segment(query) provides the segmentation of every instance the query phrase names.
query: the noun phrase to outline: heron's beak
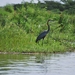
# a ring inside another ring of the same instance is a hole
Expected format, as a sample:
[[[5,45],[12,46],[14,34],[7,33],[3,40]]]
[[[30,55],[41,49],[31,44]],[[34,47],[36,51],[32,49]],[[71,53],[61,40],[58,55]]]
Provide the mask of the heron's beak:
[[[52,18],[50,21],[54,21]]]
[[[47,20],[50,21],[50,22],[55,20],[52,19]]]

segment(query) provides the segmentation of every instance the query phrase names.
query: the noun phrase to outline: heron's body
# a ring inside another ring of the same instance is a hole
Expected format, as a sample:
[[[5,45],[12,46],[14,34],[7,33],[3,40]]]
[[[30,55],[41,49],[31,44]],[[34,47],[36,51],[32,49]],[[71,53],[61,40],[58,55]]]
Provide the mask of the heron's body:
[[[39,40],[46,38],[45,37],[50,30],[50,27],[48,23],[50,20],[47,21],[48,29],[49,30],[46,30],[39,34],[36,40],[36,44]]]
[[[37,42],[42,39],[44,39],[48,32],[49,31],[45,31],[41,33],[40,33],[36,40],[36,42]]]

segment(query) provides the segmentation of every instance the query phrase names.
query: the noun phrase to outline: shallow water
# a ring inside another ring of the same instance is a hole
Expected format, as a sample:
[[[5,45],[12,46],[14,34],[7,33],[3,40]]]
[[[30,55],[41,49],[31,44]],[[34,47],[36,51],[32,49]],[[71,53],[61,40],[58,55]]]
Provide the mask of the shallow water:
[[[12,55],[8,54],[0,54],[0,75],[75,75],[75,53],[73,52],[69,53],[68,51],[67,53],[61,54],[45,54],[47,55],[43,54],[30,55],[20,54],[15,55],[17,54],[10,54]]]

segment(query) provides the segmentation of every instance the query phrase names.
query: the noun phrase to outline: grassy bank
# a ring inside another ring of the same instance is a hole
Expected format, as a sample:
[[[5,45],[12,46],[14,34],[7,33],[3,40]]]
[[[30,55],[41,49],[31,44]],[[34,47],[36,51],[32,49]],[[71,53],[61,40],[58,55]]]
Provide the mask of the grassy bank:
[[[74,50],[75,48],[75,42],[74,44],[75,38],[75,24],[74,19],[75,21],[75,16],[73,15],[69,15],[65,13],[62,13],[62,16],[63,14],[61,21],[60,18],[60,14],[55,13],[50,11],[45,10],[47,9],[42,9],[37,6],[32,5],[31,7],[31,5],[26,7],[26,9],[23,5],[21,8],[16,8],[18,9],[14,10],[13,6],[8,5],[4,8],[1,8],[0,15],[1,16],[0,21],[0,52],[27,52],[25,53],[29,52],[34,53],[41,52],[39,53],[43,52],[46,53],[51,52],[49,53],[56,52],[62,52],[70,50]],[[42,33],[42,31],[47,29],[47,27],[46,23],[48,19],[53,19],[54,21],[54,22],[50,24],[51,29],[47,36],[46,37],[43,42],[43,46],[42,44],[42,40],[40,41],[38,42],[40,43],[35,43],[36,38],[41,31]]]

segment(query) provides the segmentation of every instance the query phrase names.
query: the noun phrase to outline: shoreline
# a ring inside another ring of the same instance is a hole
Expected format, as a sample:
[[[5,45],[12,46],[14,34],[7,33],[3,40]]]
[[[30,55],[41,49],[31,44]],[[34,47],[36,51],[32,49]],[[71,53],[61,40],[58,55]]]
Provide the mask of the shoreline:
[[[57,52],[59,51],[54,52],[56,51],[50,52],[0,52],[0,54],[27,54],[31,55],[36,54],[51,54],[62,53],[71,52],[75,52],[75,49],[70,49],[63,52],[61,51]]]

